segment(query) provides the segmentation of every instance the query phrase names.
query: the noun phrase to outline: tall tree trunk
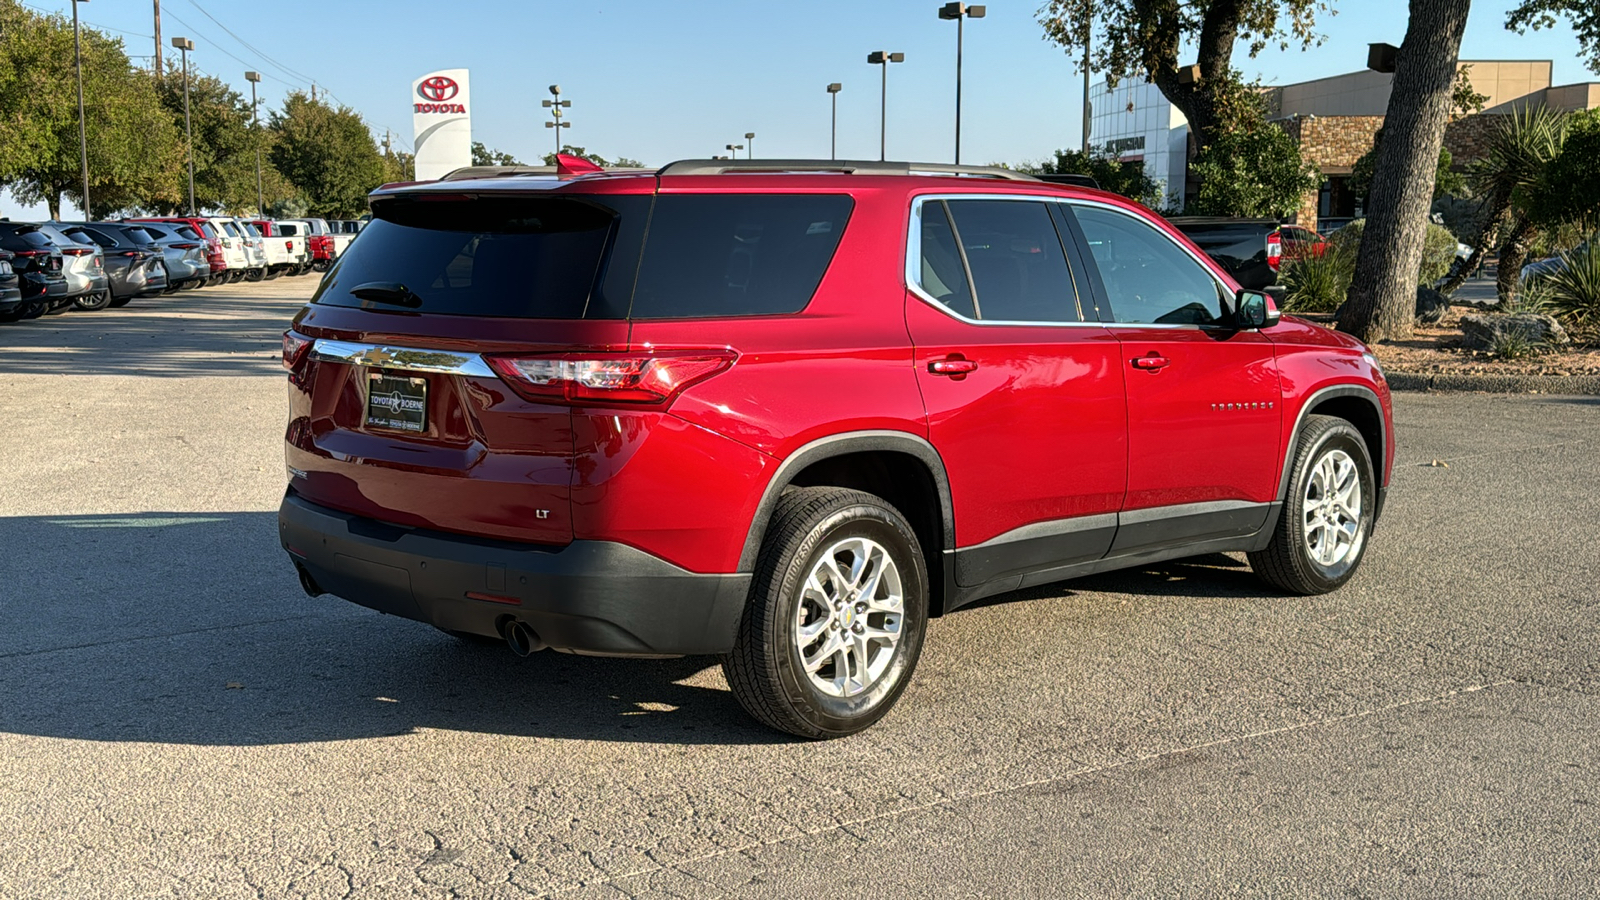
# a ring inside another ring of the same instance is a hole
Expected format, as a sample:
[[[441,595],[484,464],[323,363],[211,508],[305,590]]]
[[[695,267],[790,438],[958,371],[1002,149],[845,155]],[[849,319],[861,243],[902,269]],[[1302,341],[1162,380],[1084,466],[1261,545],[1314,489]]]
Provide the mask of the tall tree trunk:
[[[59,221],[61,218],[61,191],[57,190],[52,190],[48,193],[47,200],[47,207],[51,221]]]
[[[1417,281],[1441,144],[1450,109],[1457,58],[1471,0],[1411,0],[1407,33],[1396,57],[1396,70],[1384,123],[1384,139],[1378,148],[1369,199],[1369,211],[1348,296],[1338,327],[1369,343],[1406,337],[1413,333]]]
[[[1497,293],[1500,306],[1509,307],[1515,303],[1520,281],[1520,271],[1526,258],[1534,228],[1531,222],[1525,217],[1519,217],[1507,235],[1500,248],[1497,277]]]

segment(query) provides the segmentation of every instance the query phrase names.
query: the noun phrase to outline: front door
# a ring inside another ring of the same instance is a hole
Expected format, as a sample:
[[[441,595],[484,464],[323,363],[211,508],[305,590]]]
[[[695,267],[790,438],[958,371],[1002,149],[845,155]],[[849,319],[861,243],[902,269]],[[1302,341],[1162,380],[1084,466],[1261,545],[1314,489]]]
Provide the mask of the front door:
[[[1084,273],[1069,266],[1049,201],[1026,197],[970,199],[920,197],[913,209],[906,317],[933,444],[943,459],[950,479],[956,536],[956,577],[961,585],[984,584],[1055,565],[1101,558],[1110,546],[1125,488],[1126,418],[1119,342],[1095,317]]]
[[[1107,205],[1075,203],[1070,206],[1114,322],[1108,327],[1121,343],[1120,365],[1126,375],[1129,424],[1128,489],[1113,554],[1189,541],[1253,534],[1265,521],[1271,502],[1276,501],[1283,409],[1272,341],[1258,331],[1237,331],[1231,327],[1232,293],[1212,270],[1170,236],[1142,218]]]

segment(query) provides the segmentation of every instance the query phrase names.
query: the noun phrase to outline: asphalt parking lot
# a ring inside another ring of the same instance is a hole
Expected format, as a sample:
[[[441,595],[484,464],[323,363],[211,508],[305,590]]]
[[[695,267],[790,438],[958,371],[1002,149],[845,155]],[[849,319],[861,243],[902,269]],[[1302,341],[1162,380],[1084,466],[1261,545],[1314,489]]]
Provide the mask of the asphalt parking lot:
[[[0,623],[0,897],[1049,896],[1579,896],[1600,884],[1600,548],[1600,398],[1399,394],[1400,447],[1391,499],[1361,574],[1340,593],[1307,600],[1266,593],[1237,559],[1216,556],[1030,590],[935,621],[916,678],[896,712],[861,737],[823,744],[793,743],[746,720],[711,660],[621,661],[540,654],[525,660],[300,590],[276,542],[284,403],[277,335],[315,284],[312,277],[214,289],[0,327]]]

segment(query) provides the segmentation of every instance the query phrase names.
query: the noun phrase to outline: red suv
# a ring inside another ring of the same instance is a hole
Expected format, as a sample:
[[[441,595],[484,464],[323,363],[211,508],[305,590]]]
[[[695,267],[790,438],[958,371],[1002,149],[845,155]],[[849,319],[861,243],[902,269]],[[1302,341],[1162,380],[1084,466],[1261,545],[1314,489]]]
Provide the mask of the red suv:
[[[1052,185],[1006,171],[897,163],[679,161],[653,173],[576,171],[385,186],[371,195],[372,220],[283,338],[291,401],[281,538],[309,594],[328,593],[458,635],[506,640],[520,654],[543,648],[622,657],[718,653],[735,696],[761,722],[806,738],[836,737],[863,729],[887,712],[911,677],[929,618],[1017,588],[1173,558],[1242,550],[1265,581],[1294,595],[1332,591],[1354,574],[1381,509],[1395,447],[1389,392],[1376,361],[1357,340],[1277,313],[1264,295],[1241,290],[1190,242],[1147,209],[1108,192]]]

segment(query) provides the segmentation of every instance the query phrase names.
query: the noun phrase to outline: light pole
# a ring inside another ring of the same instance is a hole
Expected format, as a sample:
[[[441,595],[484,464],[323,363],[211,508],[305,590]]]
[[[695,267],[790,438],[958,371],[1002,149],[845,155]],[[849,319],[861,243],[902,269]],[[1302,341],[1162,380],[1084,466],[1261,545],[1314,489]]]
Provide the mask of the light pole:
[[[867,58],[868,63],[882,65],[882,78],[880,120],[880,161],[884,161],[886,157],[886,100],[887,70],[890,63],[900,63],[904,61],[904,53],[896,52],[876,51],[869,54]]]
[[[258,216],[265,219],[262,183],[261,152],[259,138],[259,121],[257,91],[256,85],[262,80],[260,73],[253,71],[247,71],[244,76],[251,83],[252,95],[252,104],[254,136],[256,140],[256,160],[258,196]]]
[[[953,19],[957,21],[958,31],[956,66],[955,140],[955,163],[960,164],[960,147],[961,105],[963,26],[965,18],[983,18],[986,13],[986,7],[982,5],[969,6],[960,2],[950,2],[943,5],[938,12],[940,19]]]
[[[748,147],[747,154],[747,158],[753,158],[753,140],[756,135],[754,132],[749,132],[744,135],[746,139]]]
[[[194,180],[192,127],[190,113],[189,88],[189,71],[187,63],[187,52],[194,50],[194,42],[186,37],[174,37],[171,42],[175,48],[180,49],[184,76],[184,102],[186,137],[187,147],[189,214],[192,218],[196,213]]]
[[[826,89],[830,96],[832,109],[830,135],[830,161],[837,158],[836,144],[837,128],[837,95],[842,89],[842,83],[829,83]]]
[[[736,159],[737,155],[736,150],[743,149],[745,145],[741,144],[733,144],[731,143],[724,146],[730,152],[729,159]]]
[[[83,183],[82,209],[85,221],[93,221],[90,212],[89,182],[86,143],[86,130],[83,91],[80,35],[78,11],[78,3],[89,0],[73,0],[74,41],[78,112],[80,131],[80,153]]]
[[[555,137],[555,153],[559,155],[562,144],[560,128],[571,128],[571,123],[562,119],[562,109],[571,107],[571,101],[564,101],[560,99],[561,88],[559,84],[553,84],[548,87],[553,99],[542,101],[542,107],[550,109],[553,120],[545,122],[545,127],[553,129]]]

